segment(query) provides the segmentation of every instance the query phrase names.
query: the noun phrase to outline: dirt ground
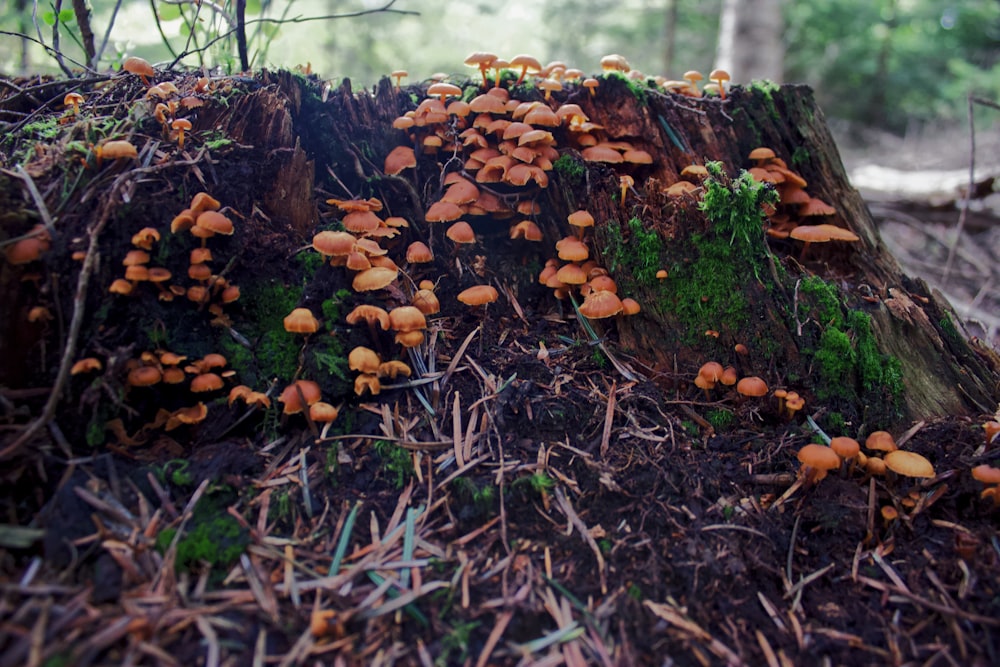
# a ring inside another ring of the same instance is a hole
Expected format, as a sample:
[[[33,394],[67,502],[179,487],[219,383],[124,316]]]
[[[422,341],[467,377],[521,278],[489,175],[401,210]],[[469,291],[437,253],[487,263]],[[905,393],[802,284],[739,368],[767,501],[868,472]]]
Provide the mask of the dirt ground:
[[[848,463],[816,484],[801,479],[795,452],[824,435],[813,426],[825,418],[821,405],[790,417],[773,396],[745,399],[728,388],[703,393],[678,369],[649,366],[617,347],[614,322],[590,340],[576,314],[537,285],[508,302],[477,311],[448,307],[430,320],[427,342],[406,357],[426,381],[386,383],[378,397],[348,398],[335,427],[226,400],[225,392],[210,394],[210,419],[195,425],[137,430],[143,419],[127,419],[99,448],[87,447],[84,432],[92,412],[120,387],[111,382],[72,380],[73,406],[2,464],[0,545],[0,665],[516,665],[988,665],[1000,663],[1000,512],[968,470],[998,460],[982,425],[994,415],[955,416],[899,425],[892,433],[898,446],[933,461],[933,477],[876,476]],[[2,390],[1,444],[6,447],[42,409],[54,366],[50,357],[43,378]],[[996,295],[990,283],[961,252],[950,284],[978,308]],[[102,377],[123,371],[131,323],[111,318],[97,336],[120,366]],[[314,306],[344,282],[339,268],[323,266],[303,297]],[[329,333],[349,344],[389,345],[390,334],[339,326]],[[906,209],[906,228],[932,238],[939,208]],[[903,205],[882,203],[887,237],[904,248],[906,235],[893,233]],[[281,238],[258,237],[249,246],[246,265],[257,266]],[[133,387],[129,404],[152,416],[152,395]],[[441,302],[454,304],[458,286],[444,281],[436,287]],[[968,311],[986,340],[997,334],[986,316]],[[983,214],[968,233],[992,235],[996,222]],[[455,256],[456,270],[474,271],[473,256]],[[861,425],[847,423],[834,436],[856,434]],[[977,236],[968,247],[996,253]]]

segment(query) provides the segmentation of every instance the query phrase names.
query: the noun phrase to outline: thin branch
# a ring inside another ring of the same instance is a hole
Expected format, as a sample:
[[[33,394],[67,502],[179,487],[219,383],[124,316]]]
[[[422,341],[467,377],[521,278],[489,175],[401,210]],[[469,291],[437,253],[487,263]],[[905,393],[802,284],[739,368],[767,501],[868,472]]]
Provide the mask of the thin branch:
[[[88,64],[92,67],[96,66],[95,38],[90,21],[92,13],[86,0],[72,0],[73,9],[79,30],[83,48]]]
[[[101,60],[102,59],[119,11],[123,0],[116,0],[116,2],[110,19],[102,40],[100,48],[97,51],[92,64],[96,68]],[[159,21],[157,21],[157,25],[159,28]]]
[[[246,0],[236,0],[236,36],[238,53],[240,61],[241,71],[246,72],[250,69],[247,47],[246,24]]]
[[[37,44],[43,48],[47,53],[58,61],[62,59],[92,74],[97,73],[88,66],[75,60],[68,56],[59,52],[54,48],[46,43],[39,32],[39,38],[32,37],[24,33],[4,30],[0,30],[0,35],[12,36],[27,40]],[[72,71],[64,67],[64,70],[71,78],[73,75]],[[55,83],[58,85],[65,85],[65,81]]]

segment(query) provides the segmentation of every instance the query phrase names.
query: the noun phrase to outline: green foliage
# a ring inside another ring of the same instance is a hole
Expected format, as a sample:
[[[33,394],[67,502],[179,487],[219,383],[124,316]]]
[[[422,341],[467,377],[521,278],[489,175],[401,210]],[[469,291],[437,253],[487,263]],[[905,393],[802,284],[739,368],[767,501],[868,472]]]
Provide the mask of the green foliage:
[[[237,327],[245,338],[251,342],[251,348],[246,347],[228,336],[221,337],[219,342],[225,355],[244,383],[256,387],[265,386],[270,380],[277,378],[288,381],[294,376],[298,363],[299,348],[292,335],[284,331],[283,318],[296,307],[301,300],[302,288],[260,281],[244,289],[240,301],[246,314],[240,321]]]
[[[488,482],[480,487],[472,480],[461,475],[452,481],[451,486],[459,500],[472,506],[478,516],[489,516],[495,510],[496,496],[496,488]]]
[[[565,183],[571,186],[576,186],[581,183],[586,173],[586,167],[582,160],[580,160],[568,153],[564,153],[553,162],[553,168],[558,173]]]
[[[442,667],[447,665],[462,664],[470,659],[469,644],[472,632],[481,624],[478,620],[469,622],[460,623],[452,627],[449,632],[445,633],[441,641],[440,653],[433,663],[437,666]]]
[[[555,480],[543,471],[536,471],[530,475],[520,477],[512,482],[512,488],[529,489],[539,496],[547,494],[555,485]]]
[[[406,449],[386,440],[376,440],[373,449],[381,461],[382,468],[388,477],[393,478],[394,484],[397,488],[401,489],[409,478],[414,474],[411,453]]]
[[[820,3],[786,3],[786,80],[808,82],[816,88],[818,102],[829,114],[868,125],[880,121],[890,130],[903,131],[913,119],[926,120],[942,117],[962,118],[965,113],[965,96],[971,91],[994,100],[1000,92],[1000,71],[995,66],[1000,58],[1000,4],[992,0],[966,0],[959,2],[877,0],[869,3],[856,0],[836,0]],[[830,44],[837,44],[837,51],[830,52]]]
[[[201,562],[208,563],[218,571],[227,569],[238,559],[250,541],[249,535],[235,519],[213,503],[205,503],[206,510],[196,509],[194,516],[188,524],[186,532],[179,541],[177,545],[175,568],[178,572],[187,571]],[[156,547],[161,553],[165,552],[176,534],[176,528],[166,528],[157,536]]]
[[[685,343],[695,345],[703,342],[705,329],[741,328],[750,318],[751,305],[748,299],[750,276],[761,286],[769,251],[764,238],[761,205],[773,197],[773,192],[754,181],[745,170],[737,179],[730,181],[723,172],[719,163],[708,163],[710,176],[705,183],[705,191],[700,207],[711,224],[704,233],[693,234],[690,239],[692,261],[675,264],[663,284],[668,294],[668,308],[680,321],[682,330],[677,333]]]
[[[628,275],[623,276],[627,287],[630,279],[639,284],[649,286],[657,283],[656,273],[663,265],[663,258],[665,254],[665,247],[659,235],[653,230],[647,229],[644,222],[639,217],[633,217],[627,222],[628,236],[624,236],[620,228],[615,224],[607,224],[603,228],[607,237],[606,250],[609,272],[616,277],[619,270],[625,269]]]
[[[726,410],[714,409],[708,411],[704,418],[711,424],[716,431],[723,431],[729,428],[733,423],[735,418],[732,412]]]

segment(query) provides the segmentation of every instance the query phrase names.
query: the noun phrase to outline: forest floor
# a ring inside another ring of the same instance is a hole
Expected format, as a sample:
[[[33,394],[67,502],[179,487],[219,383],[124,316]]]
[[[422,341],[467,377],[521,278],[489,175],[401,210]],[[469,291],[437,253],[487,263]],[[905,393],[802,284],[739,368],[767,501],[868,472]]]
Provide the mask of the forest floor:
[[[610,344],[605,351],[583,338],[577,317],[543,296],[541,287],[520,297],[535,316],[528,319],[513,311],[452,315],[433,321],[434,342],[417,351],[440,392],[387,387],[376,401],[360,403],[347,433],[335,436],[295,415],[269,427],[248,410],[216,401],[212,423],[184,432],[187,438],[128,442],[67,460],[57,428],[31,442],[43,455],[6,469],[1,505],[6,515],[0,566],[0,667],[73,665],[556,664],[661,665],[988,665],[1000,663],[1000,513],[966,472],[990,457],[982,425],[988,415],[918,421],[893,434],[898,445],[934,460],[934,478],[874,477],[849,465],[816,484],[798,484],[795,451],[820,437],[803,417],[789,418],[772,399],[743,399],[721,389],[708,396],[669,374],[646,368],[640,381],[621,371],[639,363]],[[957,210],[928,203],[875,202],[873,206],[900,261],[916,275],[944,279],[945,230]],[[969,223],[948,283],[961,313],[983,323],[982,337],[995,337],[997,249],[995,218]],[[15,434],[25,420],[12,404],[39,400],[37,395],[5,393],[3,431]],[[442,303],[457,290],[441,285]]]

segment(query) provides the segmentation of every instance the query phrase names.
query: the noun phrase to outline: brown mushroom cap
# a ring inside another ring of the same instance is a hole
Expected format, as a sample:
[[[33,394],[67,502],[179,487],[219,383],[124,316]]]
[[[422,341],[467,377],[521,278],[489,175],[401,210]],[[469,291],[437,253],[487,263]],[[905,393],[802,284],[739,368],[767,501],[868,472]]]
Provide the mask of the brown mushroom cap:
[[[86,357],[74,363],[70,371],[71,375],[76,375],[102,369],[102,364],[100,360],[94,357]]]
[[[860,452],[860,445],[855,439],[844,436],[831,438],[830,447],[839,456],[843,459],[848,460],[857,457]]]
[[[754,376],[750,376],[740,379],[736,385],[736,389],[738,393],[745,396],[756,397],[765,396],[768,392],[768,388],[766,384],[761,378]]]
[[[125,140],[113,140],[106,142],[100,146],[101,153],[101,157],[107,159],[133,159],[137,158],[138,154],[136,147],[131,143]]]
[[[122,69],[127,72],[138,75],[147,77],[155,75],[155,70],[149,62],[142,58],[134,56],[130,56],[123,61],[122,65]]]
[[[224,385],[223,379],[216,373],[209,372],[200,374],[194,377],[190,384],[190,391],[198,393],[203,392],[214,391],[222,388]]]
[[[887,431],[873,431],[867,438],[865,442],[865,448],[869,450],[889,452],[894,451],[897,449],[893,436]]]
[[[914,452],[906,451],[897,449],[888,453],[884,458],[885,464],[887,468],[898,474],[909,477],[930,478],[935,476],[936,474],[931,463],[923,456]]]
[[[386,156],[384,164],[384,170],[387,175],[396,176],[406,169],[415,167],[417,163],[416,155],[412,147],[408,146],[399,146],[395,148]]]
[[[972,468],[971,473],[973,478],[986,484],[1000,484],[1000,468],[994,467],[987,464],[982,464]]]
[[[590,319],[601,319],[614,316],[622,312],[623,308],[623,304],[617,295],[611,291],[603,290],[598,291],[592,291],[585,297],[583,302],[579,307],[579,313]]]
[[[296,414],[303,411],[305,407],[313,404],[320,400],[321,396],[321,391],[319,386],[316,382],[308,380],[297,380],[285,388],[278,400],[284,404],[283,414]],[[305,404],[304,406],[299,395],[299,390],[305,399]]]
[[[329,423],[335,421],[339,415],[337,408],[330,404],[322,401],[318,401],[310,406],[309,411],[310,419],[315,422],[322,423]]]
[[[296,308],[282,320],[286,331],[291,333],[308,334],[315,333],[319,328],[320,323],[308,308]]]
[[[466,289],[457,295],[457,299],[464,304],[471,306],[477,306],[495,302],[498,297],[498,293],[496,289],[490,285],[477,285]]]
[[[213,234],[230,235],[234,234],[234,226],[231,220],[224,215],[215,211],[208,210],[201,213],[197,216],[195,223],[196,227],[212,232]]]
[[[797,458],[802,464],[807,478],[811,481],[816,482],[826,477],[827,471],[839,468],[841,464],[841,459],[830,447],[818,444],[808,444],[798,451]]]
[[[381,329],[385,331],[390,328],[390,320],[388,312],[380,307],[369,304],[359,304],[346,316],[346,322],[352,325],[356,325],[363,321],[367,322],[370,325],[378,324]]]
[[[390,328],[396,331],[403,332],[407,332],[426,329],[427,325],[424,313],[414,306],[400,306],[389,311]]]
[[[359,346],[352,349],[349,354],[348,361],[350,370],[371,374],[377,373],[381,360],[375,351],[363,346]]]
[[[398,275],[398,271],[389,268],[377,266],[372,267],[356,274],[352,282],[353,289],[358,292],[371,291],[384,288],[393,282]]]

